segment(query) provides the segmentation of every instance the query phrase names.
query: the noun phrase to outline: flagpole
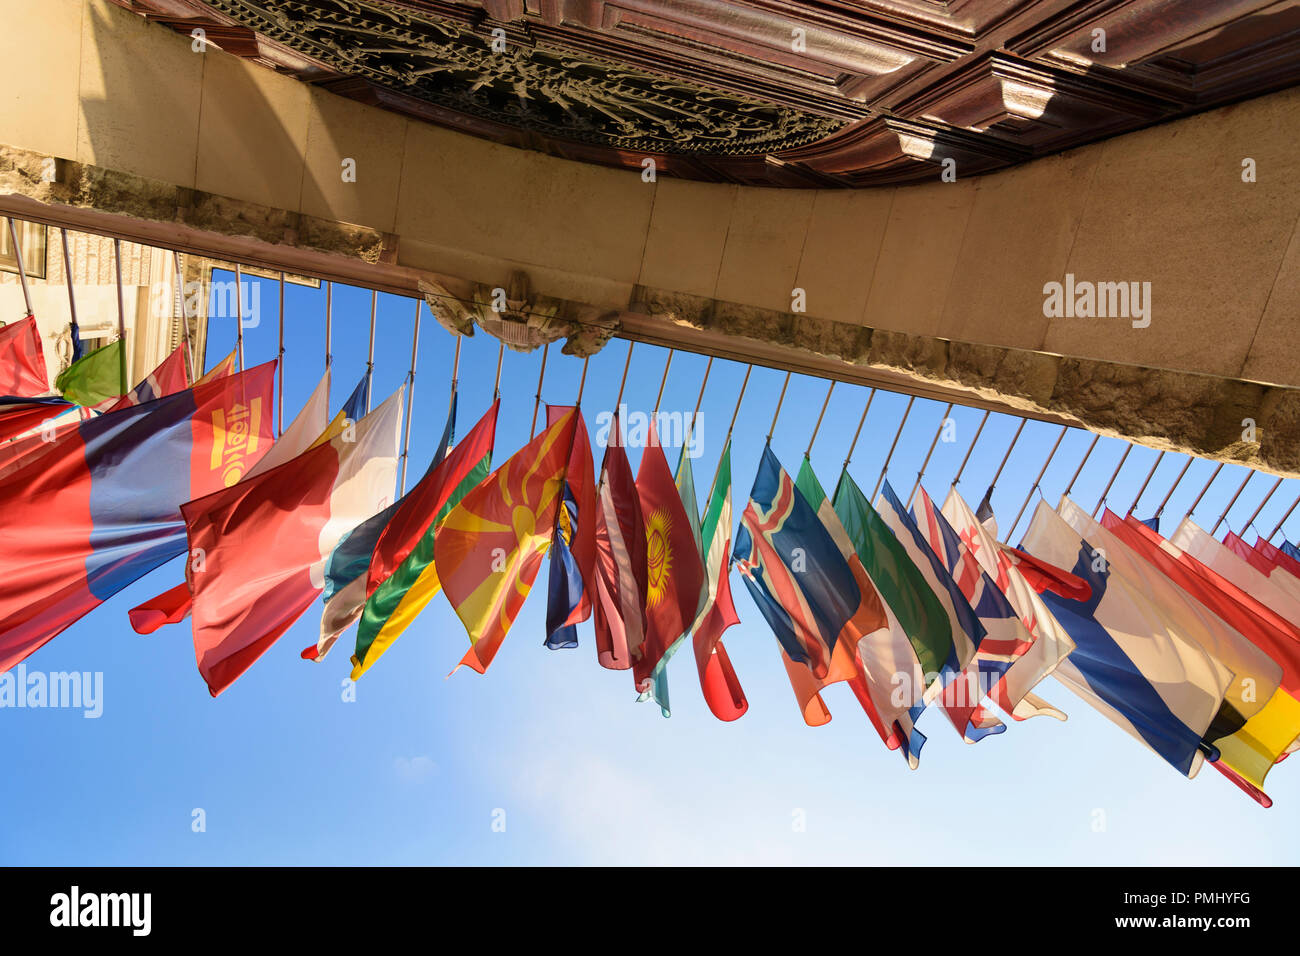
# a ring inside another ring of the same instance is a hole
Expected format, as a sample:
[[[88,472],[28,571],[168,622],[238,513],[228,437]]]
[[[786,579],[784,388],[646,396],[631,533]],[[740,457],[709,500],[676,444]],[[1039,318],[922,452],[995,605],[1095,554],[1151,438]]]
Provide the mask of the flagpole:
[[[179,251],[173,250],[173,266],[175,278],[177,300],[180,312],[182,339],[186,349],[186,356],[188,360],[189,382],[193,382],[202,375],[196,368],[195,357],[189,331],[189,317],[185,300],[182,263]],[[63,232],[65,259],[65,271],[67,271],[66,259],[67,249],[66,228]],[[75,308],[74,310],[74,326],[75,324]],[[71,285],[68,286],[71,294]]]
[[[662,397],[675,351],[674,349],[669,349],[661,382],[654,406],[654,413],[653,417],[657,419]]]
[[[405,494],[413,402],[413,398],[417,365],[418,347],[422,314],[421,313],[422,299],[415,299],[416,306],[411,355],[410,369],[408,375],[408,389],[406,397],[406,411],[404,427],[403,447],[401,457],[401,495]]]
[[[1132,514],[1136,508],[1163,458],[1167,452],[1162,450],[1158,455],[1136,496],[1133,502],[1126,513],[1126,517]]]
[[[955,486],[959,483],[965,467],[978,441],[984,427],[990,416],[990,412],[986,410],[984,413],[976,432],[954,478],[950,485]]]
[[[1154,517],[1155,519],[1159,519],[1177,487],[1178,487],[1194,459],[1189,455],[1184,465],[1175,481],[1170,487],[1165,497],[1156,511]]]
[[[941,417],[941,421],[919,471],[913,488],[907,500],[911,501],[920,485],[922,479],[937,443],[955,403],[949,402]]]
[[[1191,515],[1199,505],[1200,502],[1211,486],[1224,466],[1224,462],[1219,462],[1206,484],[1191,506],[1185,514],[1185,518]]]
[[[893,442],[887,455],[875,488],[871,497],[875,499],[884,480],[890,462],[907,421],[915,399],[915,395],[910,395],[903,417]]]
[[[620,430],[619,436],[621,439],[621,430],[625,424],[619,416],[620,411],[631,360],[635,345],[635,341],[629,341],[629,346],[616,400],[614,404],[614,419]],[[602,489],[605,475],[605,464],[608,454],[608,442],[607,440],[602,457],[602,464],[598,481],[598,490]],[[584,382],[585,380],[585,367],[584,369]]]
[[[1015,530],[1029,503],[1035,490],[1038,490],[1045,473],[1061,444],[1064,436],[1068,430],[1068,426],[1062,426],[1055,443],[1029,491],[1006,537],[1008,541],[1013,540]]]
[[[14,249],[16,262],[26,310],[24,318],[34,316],[27,279],[21,245],[13,218],[7,217],[9,231]]]
[[[458,334],[454,336],[455,343],[449,400],[449,413],[457,391],[459,363],[461,354],[461,348],[463,337]]]
[[[65,283],[67,287],[70,310],[70,333],[74,341],[74,352],[75,345],[79,340],[79,329],[76,306],[73,279],[71,275],[71,264],[67,232],[66,228],[61,228],[62,249],[65,273]]]
[[[842,470],[846,470],[850,462],[858,440],[876,392],[876,388],[872,387],[868,389],[868,398],[847,454],[842,466]]]
[[[1255,520],[1259,515],[1267,503],[1282,484],[1283,479],[1280,475],[1264,497],[1243,528],[1243,535],[1247,529],[1253,525]],[[1258,535],[1258,528],[1256,532]]]
[[[706,386],[708,381],[714,357],[710,355],[707,362],[705,371],[697,398],[697,402],[691,417],[686,427],[683,452],[689,443],[693,430],[694,423],[698,416]]]
[[[734,426],[737,420],[742,401],[746,393],[748,383],[753,367],[752,363],[747,366],[730,423],[724,438],[723,450],[725,451],[733,432]],[[720,452],[719,462],[715,467],[715,471],[706,500],[711,500],[715,489],[720,472],[722,453]]]
[[[333,283],[326,280],[326,306],[325,351],[325,367],[328,371],[332,366],[332,293]]]
[[[126,330],[122,282],[121,259],[121,240],[115,238],[114,242],[117,306],[118,304],[118,325],[120,345],[119,350],[119,363],[120,395],[125,395],[127,391]]]
[[[564,495],[564,490],[567,486],[567,475],[576,439],[582,394],[584,389],[589,360],[588,355],[584,360],[578,392],[572,413],[574,417],[568,451],[565,458],[562,471],[561,484],[552,528],[551,545],[553,547],[555,538],[559,531],[560,518],[565,508]],[[575,497],[575,511],[577,506]]]
[[[818,417],[811,435],[809,443],[805,452],[805,459],[809,458],[832,394],[835,386],[835,381],[831,380],[829,387]]]
[[[1269,542],[1281,530],[1286,521],[1295,510],[1297,506],[1300,506],[1300,496],[1296,499],[1274,528],[1268,537]]]
[[[285,342],[284,338],[285,294],[285,285],[286,279],[284,271],[281,271],[279,276],[278,297],[279,302],[278,319],[278,330],[277,373],[279,381],[278,386],[278,410],[279,434],[283,435],[284,425],[284,388]]]
[[[370,317],[367,368],[367,401],[366,412],[370,412],[372,406],[375,339],[377,304],[377,290],[372,290],[372,297]]]
[[[767,444],[769,444],[773,436],[791,376],[792,372],[787,372],[780,393],[769,432],[766,437]]]
[[[1110,479],[1104,489],[1092,514],[1095,519],[1106,500],[1108,494],[1122,469],[1122,467],[1134,447],[1132,443],[1128,444]]]
[[[245,368],[243,333],[242,272],[240,263],[235,262],[236,295],[237,346],[239,366],[241,373]]]
[[[1256,472],[1252,469],[1247,469],[1247,475],[1232,497],[1209,533],[1213,536],[1228,513],[1235,504],[1241,494],[1249,482],[1254,476]]]
[[[534,409],[530,429],[530,442],[535,435],[535,430],[546,368],[549,347],[549,343],[545,343],[544,347],[536,393]]]

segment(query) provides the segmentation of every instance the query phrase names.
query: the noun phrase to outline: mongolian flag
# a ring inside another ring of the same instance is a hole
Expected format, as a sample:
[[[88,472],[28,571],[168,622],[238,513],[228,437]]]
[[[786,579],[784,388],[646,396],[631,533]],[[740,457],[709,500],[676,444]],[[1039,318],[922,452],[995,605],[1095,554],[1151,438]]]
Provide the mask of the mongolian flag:
[[[109,399],[100,404],[103,411],[114,411],[134,405],[138,405],[185,389],[190,386],[186,369],[185,346],[178,347],[148,376],[125,395],[115,399]]]
[[[1044,502],[1039,503],[1021,547],[1051,564],[1069,568],[1088,583],[1091,595],[1087,601],[1069,600],[1049,591],[1041,596],[1054,617],[1076,642],[1075,650],[1057,666],[1054,676],[1088,704],[1185,775],[1194,776],[1207,754],[1201,742],[1216,717],[1233,676],[1229,670],[1182,634],[1177,622],[1170,619],[1142,588],[1117,571],[1116,565]],[[1067,498],[1061,503],[1077,509]]]
[[[619,416],[614,414],[603,461],[595,529],[595,547],[591,578],[583,578],[593,593],[593,625],[599,663],[607,669],[630,669],[635,657],[641,654],[646,632],[647,580],[647,539],[637,489],[623,444],[622,426]]]
[[[351,427],[285,464],[182,507],[192,558],[187,570],[193,596],[193,635],[199,670],[214,698],[239,678],[294,622],[322,592],[324,563],[342,535],[388,504],[394,493],[404,387]]]
[[[51,445],[49,451],[0,480],[0,671],[7,670],[96,606],[155,567],[185,552],[184,524],[178,509],[186,501],[237,482],[271,445],[271,402],[275,363],[271,362],[230,378],[87,421]]]
[[[403,499],[377,540],[365,576],[366,596],[359,623],[351,679],[356,680],[386,651],[442,588],[434,557],[436,531],[453,508],[489,475],[499,403],[495,401],[467,436],[448,451],[441,462],[435,463]]]
[[[672,645],[689,632],[698,613],[705,580],[698,535],[698,520],[693,526],[659,441],[653,418],[650,423],[648,444],[642,456],[636,483],[646,535],[647,574],[646,637],[640,656],[634,655],[633,674],[638,693],[649,694],[653,685],[652,675]],[[691,511],[697,507],[692,499]]]
[[[1245,663],[1223,660],[1235,673],[1226,703],[1250,715],[1234,733],[1211,740],[1222,756],[1213,765],[1262,805],[1272,804],[1262,789],[1267,771],[1293,745],[1300,732],[1300,634],[1300,629],[1193,557],[1151,531],[1149,526],[1131,517],[1123,519],[1107,510],[1103,515],[1103,527],[1243,637],[1281,669],[1277,687],[1260,708],[1257,702],[1267,688],[1242,683],[1264,664],[1252,657]],[[1240,702],[1247,689],[1252,700]]]
[[[79,405],[95,407],[122,395],[121,360],[124,342],[120,339],[91,352],[59,373],[55,380],[55,387],[66,399]]]
[[[739,622],[732,597],[729,580],[732,521],[730,443],[729,439],[722,452],[701,530],[707,586],[704,607],[694,627],[692,639],[702,693],[712,713],[721,721],[736,720],[748,710],[748,703],[721,639],[726,630]]]
[[[24,319],[0,327],[0,396],[29,397],[43,395],[49,391],[46,366],[37,325],[35,317],[29,316]]]
[[[247,474],[243,480],[247,480],[288,462],[307,450],[327,426],[330,373],[328,368],[305,406],[270,449]],[[164,625],[178,623],[188,617],[192,610],[192,596],[188,582],[184,581],[175,587],[132,608],[128,613],[133,629],[143,635],[153,633]]]
[[[504,463],[451,510],[436,533],[435,553],[443,589],[467,630],[472,645],[460,662],[482,674],[490,666],[529,592],[551,540],[578,418],[577,409],[571,409]]]
[[[1031,692],[1074,648],[1074,642],[1053,617],[1036,589],[1021,571],[1027,565],[1012,557],[1011,549],[1002,548],[984,523],[980,521],[954,487],[950,490],[941,512],[969,555],[976,561],[1006,599],[1033,640],[1028,648],[1014,654],[1009,666],[987,694],[993,701],[1016,720],[1024,720],[1034,716],[1049,716],[1065,721],[1067,715]],[[1085,583],[1069,575],[1079,586],[1064,596],[1085,600],[1091,594]],[[1014,553],[1032,561],[1034,567],[1047,567],[1046,562],[1040,562],[1021,552]],[[1067,573],[1054,569],[1060,576]]]
[[[594,581],[597,509],[597,497],[590,441],[584,421],[579,413],[572,450],[565,475],[565,485],[560,520],[556,526],[550,554],[545,646],[551,649],[578,647],[576,625],[591,617],[593,604],[584,582]],[[548,425],[570,410],[564,406],[549,406]]]

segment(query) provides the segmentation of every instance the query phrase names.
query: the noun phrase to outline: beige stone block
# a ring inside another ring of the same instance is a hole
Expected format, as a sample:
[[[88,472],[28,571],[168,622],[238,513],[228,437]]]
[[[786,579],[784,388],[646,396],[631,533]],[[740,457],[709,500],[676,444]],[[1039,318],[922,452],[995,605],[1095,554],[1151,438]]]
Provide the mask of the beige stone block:
[[[395,231],[401,235],[529,265],[631,284],[637,280],[655,186],[642,182],[638,173],[561,160],[532,151],[502,146],[433,126],[414,124],[409,128]]]
[[[390,232],[394,229],[407,127],[411,122],[396,114],[312,88],[301,211],[312,216],[368,226]],[[352,159],[355,169],[355,182],[344,181],[343,161]]]
[[[81,58],[82,0],[48,0],[39,4],[26,0],[0,0],[0,90],[0,143],[62,158],[76,158],[78,117],[78,64]]]
[[[737,187],[676,179],[664,178],[657,183],[653,209],[639,281],[642,285],[711,298],[716,288]]]
[[[310,87],[295,80],[218,51],[209,51],[205,56],[196,185],[201,190],[291,211],[299,211],[304,172],[304,158],[311,99]]]
[[[816,192],[812,190],[772,189],[741,187],[737,192],[729,227],[715,297],[721,300],[783,312],[791,312],[793,291]]]
[[[1253,337],[1242,378],[1300,388],[1300,221],[1298,221],[1270,292],[1264,314]]]
[[[1042,349],[1050,321],[1043,315],[1044,283],[1063,280],[1067,258],[1083,215],[1089,185],[1099,158],[1098,150],[1078,150],[976,179],[975,198],[945,304],[939,335],[949,339],[1025,349]]]
[[[937,335],[976,191],[974,179],[961,179],[952,183],[937,182],[897,188],[885,235],[874,271],[864,321],[870,327],[912,333]]]
[[[1243,372],[1252,340],[1300,211],[1300,157],[1295,148],[1295,132],[1300,126],[1300,90],[1294,89],[1112,139],[1100,145],[1101,158],[1067,268],[1077,280],[1151,282],[1151,326],[1137,329],[1126,319],[1053,318],[1044,347],[1049,351],[1127,363],[1236,377]],[[1242,182],[1242,159],[1257,160],[1258,182]]]
[[[870,289],[872,275],[884,236],[894,191],[890,189],[822,190],[816,194],[795,284],[806,291],[808,315],[856,324],[861,324]]]

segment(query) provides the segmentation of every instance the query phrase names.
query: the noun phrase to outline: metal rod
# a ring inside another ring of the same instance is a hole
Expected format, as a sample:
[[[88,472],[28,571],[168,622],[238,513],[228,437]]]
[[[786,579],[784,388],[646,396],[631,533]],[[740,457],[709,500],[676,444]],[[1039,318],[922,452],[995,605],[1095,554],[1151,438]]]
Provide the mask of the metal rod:
[[[325,341],[325,367],[328,369],[332,367],[332,296],[333,282],[326,282],[326,318]]]
[[[882,466],[880,475],[870,498],[875,499],[884,480],[890,462],[907,421],[916,396],[909,396],[904,415]]]
[[[278,410],[279,434],[283,435],[284,425],[284,390],[285,356],[286,352],[284,334],[285,306],[285,274],[282,270],[279,276],[278,299],[279,303],[277,367],[278,385]]]
[[[861,432],[876,392],[876,389],[873,387],[868,389],[868,398],[856,429],[849,449],[843,464],[842,469],[847,469]]]
[[[1011,541],[1014,537],[1014,532],[1030,501],[1035,490],[1039,488],[1046,471],[1060,446],[1069,427],[1063,426],[1048,456],[1030,489],[1014,521],[1009,530],[1006,540]]]
[[[1132,514],[1140,502],[1142,496],[1166,453],[1163,449],[1158,455],[1132,503],[1126,513],[1126,517]]]
[[[70,334],[73,338],[74,352],[73,359],[77,359],[76,346],[79,342],[79,330],[73,280],[71,273],[71,261],[66,228],[61,228],[62,250],[66,283],[68,294],[70,310]],[[191,367],[193,363],[193,357],[191,352]],[[182,296],[182,310],[184,307],[184,301]],[[176,253],[177,261],[180,253]],[[187,330],[187,323],[183,327]]]
[[[21,245],[13,217],[8,217],[8,225],[15,254],[15,258],[26,310],[26,318],[34,315],[27,279]]]
[[[121,243],[120,239],[114,239],[117,307],[118,305],[118,327],[120,344],[119,349],[119,363],[120,395],[125,395],[127,391],[127,360],[126,356],[127,348],[121,262]]]
[[[1158,519],[1162,514],[1165,507],[1185,475],[1194,459],[1189,455],[1183,467],[1180,471],[1175,481],[1170,487],[1165,497],[1156,511],[1154,517]]]
[[[1063,492],[1063,496],[1068,496],[1075,482],[1080,475],[1082,470],[1089,459],[1092,452],[1095,448],[1100,438],[1100,434],[1094,434],[1093,439],[1088,448],[1084,456]]]
[[[420,330],[422,314],[421,313],[422,299],[415,299],[416,307],[411,356],[410,369],[408,375],[408,389],[406,397],[406,410],[402,453],[401,482],[401,494],[405,495],[406,487],[407,465],[409,454],[409,444],[412,422],[411,422]]]
[[[449,413],[456,396],[458,385],[458,373],[462,341],[463,337],[457,333],[455,336],[455,344],[451,382],[449,397]]]
[[[499,345],[498,358],[494,386],[494,401],[500,397],[500,383],[503,361],[505,344],[502,341]]]
[[[991,413],[987,409],[984,413],[976,432],[956,474],[951,484],[954,486],[958,484],[985,425]]]
[[[377,290],[372,290],[372,297],[370,317],[367,368],[367,414],[371,410],[373,394],[373,382],[375,339],[377,307]]]
[[[747,366],[745,375],[737,397],[731,420],[724,441],[723,446],[724,450],[729,442],[740,410],[741,404],[746,393],[748,381],[753,368],[752,364]],[[705,501],[711,500],[719,477],[722,460],[720,452],[718,464],[715,468],[715,472]]]
[[[809,458],[836,383],[832,379],[818,417],[811,435],[809,443],[805,452],[805,458]]]
[[[947,422],[954,403],[949,402],[941,417],[941,421],[919,471],[913,488],[907,499],[909,502],[913,499],[920,484],[933,452]]]
[[[630,364],[635,344],[635,342],[629,342],[629,346],[621,379],[617,398],[614,407],[616,416],[620,410]]]
[[[691,417],[686,426],[683,448],[685,449],[689,445],[695,422],[698,416],[714,359],[713,356],[709,356],[705,371],[697,398],[697,402]]]
[[[1095,519],[1106,500],[1107,496],[1118,476],[1127,458],[1133,449],[1133,444],[1129,443],[1126,448],[1111,477],[1104,489],[1092,514]]]
[[[1186,513],[1185,517],[1191,515],[1196,509],[1224,466],[1224,462],[1219,462],[1202,490]]]
[[[767,443],[770,444],[779,416],[783,403],[786,392],[791,376],[792,372],[787,372],[780,393],[769,432],[766,437]]]
[[[173,250],[173,266],[175,278],[177,302],[179,308],[182,340],[186,350],[185,354],[188,362],[188,381],[193,382],[201,375],[196,366],[195,357],[189,331],[189,317],[185,299],[182,262],[180,252]],[[62,230],[63,234],[65,257],[67,250],[66,230]]]
[[[548,342],[544,348],[535,398],[535,402],[531,425],[530,426],[530,442],[535,436],[535,430],[546,368],[549,346]]]
[[[1300,503],[1300,496],[1296,499],[1274,528],[1268,537],[1270,541],[1282,528],[1285,522]]]
[[[1259,515],[1267,503],[1282,484],[1283,478],[1279,476],[1264,497],[1247,522],[1243,527],[1243,534],[1247,529],[1253,525],[1255,520]]]
[[[663,393],[665,389],[668,375],[675,351],[674,349],[669,349],[661,382],[654,406],[654,417],[657,419]]]
[[[236,261],[235,266],[236,288],[236,310],[237,350],[239,366],[241,373],[245,368],[245,363],[243,333],[242,273],[240,264]]]
[[[580,407],[585,386],[590,356],[584,358],[578,393],[575,402],[575,407]]]
[[[1218,528],[1234,505],[1249,482],[1256,473],[1253,469],[1248,469],[1245,478],[1228,503],[1210,531],[1211,535],[1214,535]]]
[[[1027,420],[1022,418],[1013,438],[998,467],[989,486],[990,491],[995,487],[1000,476],[1012,453],[1025,426]]]

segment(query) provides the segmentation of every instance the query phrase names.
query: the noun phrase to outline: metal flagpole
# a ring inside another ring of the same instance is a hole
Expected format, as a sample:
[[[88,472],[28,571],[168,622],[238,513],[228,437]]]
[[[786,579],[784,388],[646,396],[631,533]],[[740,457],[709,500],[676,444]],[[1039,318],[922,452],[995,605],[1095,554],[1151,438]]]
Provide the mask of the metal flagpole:
[[[984,413],[976,432],[956,474],[951,483],[953,487],[958,484],[975,446],[978,441],[984,427],[990,416],[990,412],[986,410]]]
[[[26,310],[26,317],[34,316],[27,279],[21,245],[13,218],[8,216],[8,226],[15,253],[15,258]]]
[[[70,332],[74,339],[79,339],[79,327],[78,323],[73,279],[71,273],[71,264],[67,232],[66,228],[61,228],[62,248],[66,283],[68,294],[70,310]],[[193,361],[193,357],[191,352],[191,366]],[[184,301],[182,297],[182,309]]]
[[[876,388],[872,387],[868,389],[868,398],[847,454],[842,466],[842,470],[847,468],[850,462],[858,440],[876,392]]]
[[[332,367],[332,294],[333,282],[326,281],[326,313],[325,346],[325,367],[328,369]],[[419,312],[417,305],[417,317]],[[242,355],[241,357],[241,368],[242,366]]]
[[[575,407],[580,407],[585,386],[590,356],[584,358],[578,393],[575,402]]]
[[[656,399],[654,407],[654,417],[657,418],[663,393],[666,386],[666,382],[673,358],[675,350],[669,349],[659,390]]]
[[[1296,499],[1274,528],[1266,540],[1271,540],[1282,528],[1286,521],[1300,503],[1300,496]]]
[[[942,416],[941,421],[919,471],[913,488],[907,500],[912,501],[920,484],[933,452],[953,407],[954,403],[949,402]]]
[[[629,347],[625,362],[625,366],[621,377],[619,389],[615,404],[615,415],[618,415],[620,408],[633,352],[635,344],[635,342],[629,342]]]
[[[1041,482],[1068,429],[1068,426],[1062,426],[1061,431],[1048,456],[1029,491],[1014,521],[1010,528],[1006,538],[1009,541],[1013,539],[1015,530],[1029,503],[1035,490],[1039,488]]]
[[[279,304],[277,368],[278,384],[278,417],[280,434],[283,435],[284,423],[284,371],[286,349],[284,336],[285,300],[285,273],[281,270],[279,278],[279,286],[278,290]]]
[[[884,480],[890,462],[909,416],[916,396],[910,395],[904,415],[892,444],[882,467],[881,472],[871,498],[875,499]]]
[[[1065,488],[1062,495],[1067,497],[1072,489],[1073,485],[1080,475],[1082,470],[1099,440],[1100,434],[1094,434],[1094,437],[1078,467]]]
[[[503,362],[504,350],[504,342],[502,341],[499,345],[498,359],[494,384],[494,401],[500,398],[500,381]]]
[[[724,450],[729,442],[740,410],[741,404],[746,393],[748,383],[753,366],[749,364],[746,368],[746,372],[741,385],[728,429],[725,436],[723,446]],[[721,454],[706,498],[706,502],[712,499],[719,475],[722,458]]]
[[[766,438],[768,445],[773,436],[779,415],[791,376],[792,372],[787,372],[780,393],[769,432]]]
[[[1210,533],[1213,537],[1219,526],[1224,520],[1227,514],[1235,504],[1245,487],[1254,476],[1256,472],[1252,469],[1248,469],[1246,477],[1233,495],[1211,530]]]
[[[830,400],[836,382],[832,379],[818,417],[811,435],[809,443],[805,452],[805,458],[809,458],[813,446],[818,433]]]
[[[1175,481],[1170,487],[1165,497],[1156,511],[1154,517],[1158,520],[1173,494],[1187,472],[1194,458],[1189,455],[1183,467],[1180,471]]]
[[[697,398],[697,402],[691,417],[686,426],[683,444],[683,452],[689,445],[694,425],[698,416],[706,386],[708,381],[713,361],[713,356],[709,356],[705,371]]]
[[[409,454],[409,442],[412,422],[411,422],[421,320],[421,307],[424,302],[420,299],[415,299],[416,307],[410,367],[408,375],[408,389],[406,397],[406,408],[403,443],[401,458],[401,492],[403,496],[406,491],[407,466]]]
[[[117,306],[118,305],[119,354],[119,363],[120,395],[125,395],[127,391],[127,365],[126,354],[127,348],[121,265],[121,240],[114,238]]]
[[[1243,535],[1247,529],[1253,525],[1255,520],[1259,515],[1267,503],[1282,484],[1283,478],[1279,476],[1264,497],[1247,522],[1243,527]],[[1256,532],[1258,535],[1258,528]]]
[[[1124,463],[1134,447],[1132,443],[1128,444],[1110,479],[1106,485],[1091,515],[1095,518],[1106,501],[1107,496],[1118,476]]]
[[[366,373],[367,377],[367,414],[371,410],[373,394],[373,380],[377,301],[377,291],[372,289],[372,299],[370,317],[368,352],[367,369]]]
[[[189,316],[184,292],[183,271],[180,252],[173,250],[173,265],[175,277],[177,299],[180,311],[182,340],[186,348],[186,354],[189,364],[189,381],[193,382],[203,374],[198,370],[189,330]],[[62,230],[64,238],[64,248],[66,257],[66,230]]]
[[[1202,490],[1186,513],[1185,517],[1190,516],[1198,507],[1200,502],[1211,486],[1224,466],[1224,462],[1219,462]]]
[[[1136,508],[1163,458],[1167,452],[1162,450],[1158,455],[1143,483],[1138,491],[1134,500],[1126,513],[1126,517],[1132,514]]]
[[[535,428],[538,414],[546,367],[549,348],[549,343],[545,343],[540,369],[534,408],[530,430],[530,442],[535,435]]]
[[[455,344],[449,401],[449,412],[457,391],[458,383],[458,374],[462,341],[463,337],[460,335],[455,335]]]
[[[237,327],[237,349],[239,366],[241,373],[245,368],[243,333],[242,266],[237,262],[235,266],[236,288],[235,316]]]

